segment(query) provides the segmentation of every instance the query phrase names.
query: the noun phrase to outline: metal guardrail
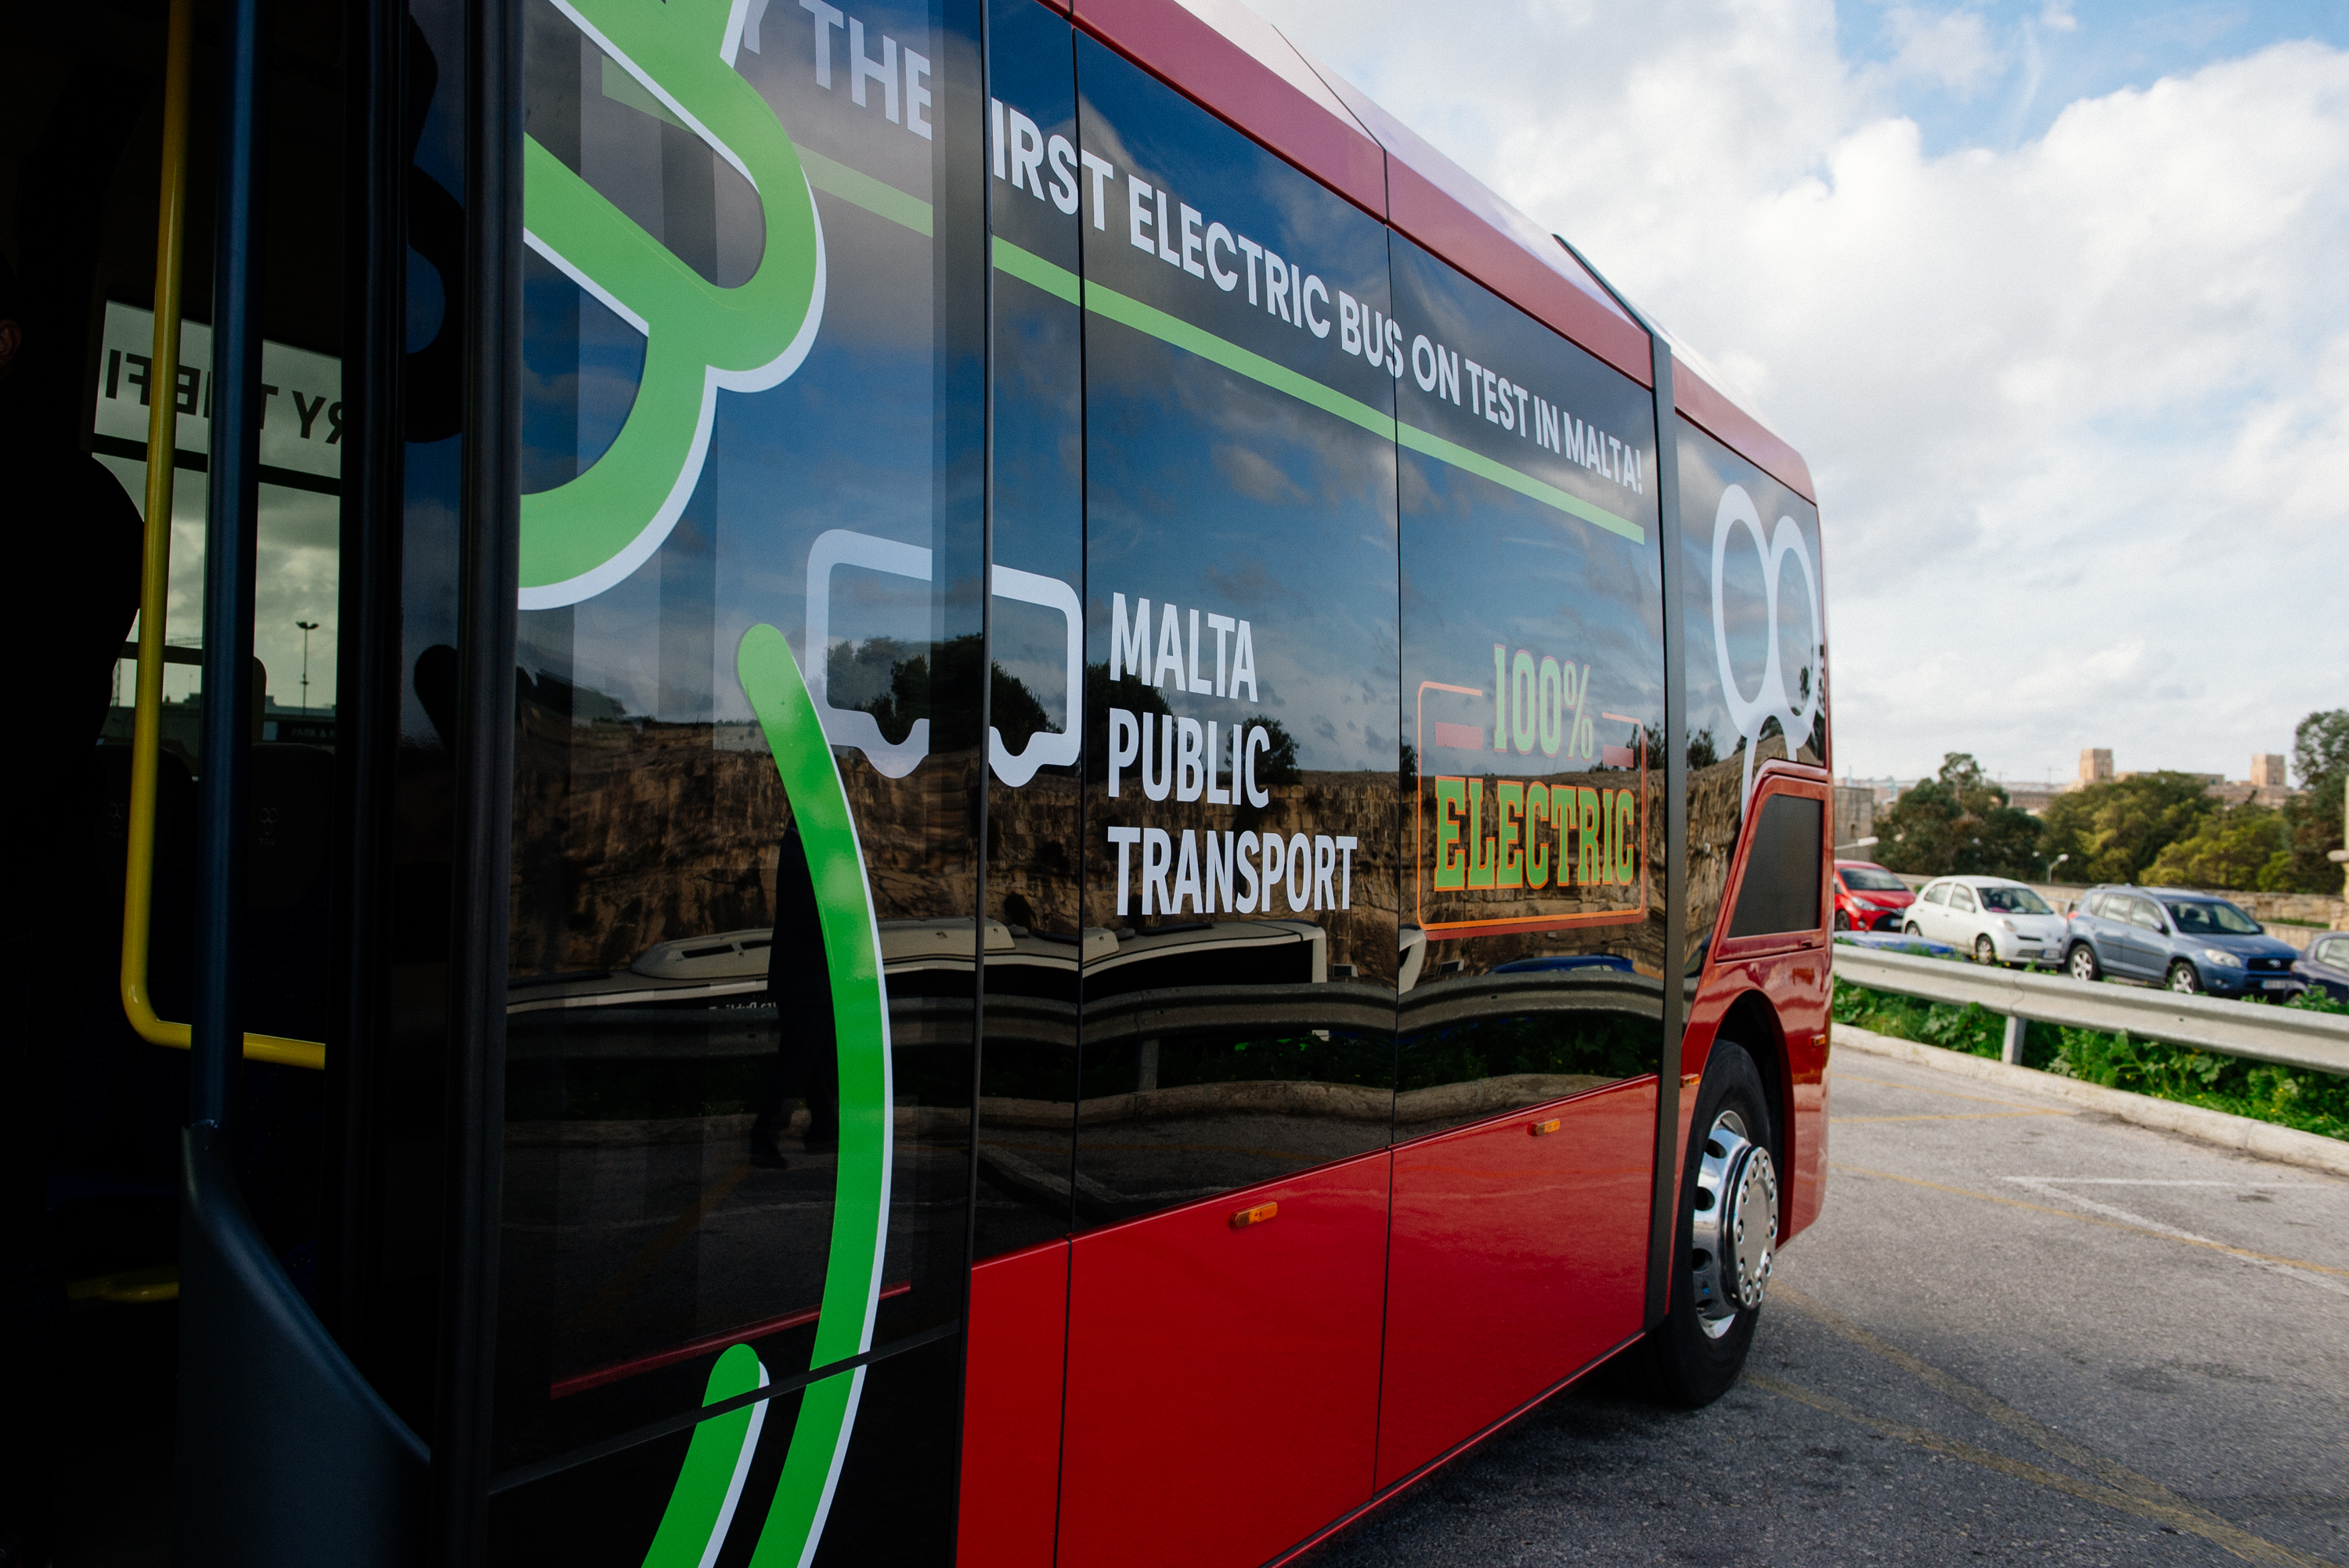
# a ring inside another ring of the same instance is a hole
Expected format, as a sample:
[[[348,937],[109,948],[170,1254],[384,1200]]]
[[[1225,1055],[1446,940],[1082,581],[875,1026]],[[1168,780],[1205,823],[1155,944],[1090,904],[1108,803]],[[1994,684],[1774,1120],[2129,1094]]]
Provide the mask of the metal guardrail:
[[[2137,1036],[2284,1066],[2349,1075],[2349,1017],[2098,982],[2082,982],[2064,975],[2029,973],[1838,944],[1834,948],[1834,973],[1856,985],[1940,1002],[1973,1003],[2008,1018],[2004,1057],[2010,1063],[2019,1060],[2023,1020]]]

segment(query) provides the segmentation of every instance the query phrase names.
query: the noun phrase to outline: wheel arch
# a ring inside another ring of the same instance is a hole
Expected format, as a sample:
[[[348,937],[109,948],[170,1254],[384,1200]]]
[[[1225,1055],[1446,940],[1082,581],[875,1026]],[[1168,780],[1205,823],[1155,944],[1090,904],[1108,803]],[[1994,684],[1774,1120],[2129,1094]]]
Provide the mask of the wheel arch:
[[[1723,1013],[1714,1034],[1715,1043],[1726,1039],[1743,1047],[1754,1060],[1764,1087],[1772,1130],[1770,1154],[1780,1169],[1782,1181],[1792,1168],[1792,1127],[1788,1109],[1791,1102],[1791,1062],[1784,1027],[1775,1007],[1761,989],[1746,988],[1732,1000]]]

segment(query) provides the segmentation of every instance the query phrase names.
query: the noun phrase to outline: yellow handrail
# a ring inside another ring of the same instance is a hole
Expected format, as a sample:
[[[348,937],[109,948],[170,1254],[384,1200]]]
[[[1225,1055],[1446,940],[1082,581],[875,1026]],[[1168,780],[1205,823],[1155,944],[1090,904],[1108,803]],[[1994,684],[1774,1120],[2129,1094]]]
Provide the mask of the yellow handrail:
[[[183,1049],[191,1047],[191,1026],[159,1018],[148,992],[165,624],[173,494],[186,186],[186,151],[194,0],[171,0],[167,51],[145,494],[146,500],[120,981],[124,1012],[136,1033],[152,1044]],[[322,1070],[326,1047],[319,1042],[247,1033],[242,1048],[245,1058]]]

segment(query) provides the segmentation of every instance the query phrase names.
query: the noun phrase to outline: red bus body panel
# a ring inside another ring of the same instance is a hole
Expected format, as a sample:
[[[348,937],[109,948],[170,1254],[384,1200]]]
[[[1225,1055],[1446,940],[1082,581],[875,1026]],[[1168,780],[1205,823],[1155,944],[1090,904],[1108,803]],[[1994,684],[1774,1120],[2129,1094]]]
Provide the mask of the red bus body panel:
[[[1816,489],[1806,461],[1788,443],[1713,387],[1679,357],[1674,358],[1673,379],[1674,409],[1816,506]]]
[[[958,1563],[989,1568],[1051,1568],[1058,1507],[1070,1244],[1059,1240],[978,1264],[972,1271],[967,1326],[965,1395],[957,1525]]]
[[[1325,81],[1275,27],[1235,0],[1196,0],[1189,6],[1168,0],[1076,0],[1073,15],[1078,25],[1299,168],[1377,217],[1387,216],[1387,182],[1384,155]]]
[[[1652,385],[1651,351],[1647,336],[1548,231],[1520,212],[1340,77],[1322,71],[1332,88],[1386,151],[1388,218],[1393,228],[1645,387]]]
[[[1067,1396],[1059,1559],[1061,1568],[1180,1568],[1264,1563],[1368,1500],[1372,1489],[1391,1156],[1385,1151],[1079,1237],[1072,1243]],[[1234,1230],[1231,1214],[1269,1202],[1279,1206],[1271,1222]]]
[[[1812,1223],[1823,1207],[1826,1137],[1826,1071],[1832,984],[1832,850],[1824,844],[1819,871],[1819,930],[1726,940],[1752,851],[1750,835],[1741,841],[1718,919],[1715,936],[1684,1035],[1683,1077],[1699,1075],[1724,1018],[1749,994],[1766,1003],[1775,1038],[1746,1043],[1777,1054],[1775,1089],[1787,1123],[1782,1136],[1786,1180],[1781,1243]],[[1770,794],[1785,793],[1832,803],[1831,776],[1822,768],[1776,761],[1764,763],[1755,781],[1749,822]],[[1684,1160],[1694,1096],[1683,1094],[1679,1144]],[[1773,1063],[1761,1062],[1765,1076],[1774,1075]]]
[[[959,1561],[1063,1568],[1243,1565],[1279,1559],[1640,1331],[1643,1303],[1658,1081],[1651,1077],[978,1264],[972,1274]],[[1040,0],[1218,117],[1643,387],[1652,383],[1650,340],[1561,244],[1413,131],[1234,0]],[[1725,1017],[1760,999],[1774,1037],[1759,1041],[1785,1120],[1787,1238],[1817,1218],[1826,1177],[1832,848],[1821,858],[1820,931],[1725,941],[1751,843],[1741,844],[1684,1035],[1679,1148],[1684,1161],[1695,1079]],[[1678,358],[1674,404],[1689,420],[1815,504],[1816,487],[1800,453]],[[1828,769],[1774,761],[1759,769],[1753,805],[1779,791],[1829,799]],[[1272,1202],[1273,1221],[1234,1230],[1231,1214]],[[1552,1115],[1564,1125],[1537,1139],[1528,1126]]]
[[[1642,1312],[1657,1085],[1651,1076],[1430,1138],[1396,1150],[1386,1341],[1379,1423],[1378,1486],[1391,1486],[1638,1332]],[[1530,1128],[1555,1117],[1557,1131],[1536,1137]]]

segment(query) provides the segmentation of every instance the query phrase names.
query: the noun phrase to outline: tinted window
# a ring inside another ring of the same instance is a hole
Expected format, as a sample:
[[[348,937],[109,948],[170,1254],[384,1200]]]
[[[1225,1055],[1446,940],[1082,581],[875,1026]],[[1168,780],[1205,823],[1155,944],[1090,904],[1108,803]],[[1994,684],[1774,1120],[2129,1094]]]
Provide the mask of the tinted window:
[[[1130,1215],[1385,1144],[1392,1109],[1397,870],[1392,856],[1397,774],[1393,373],[1358,348],[1361,311],[1389,316],[1385,238],[1378,223],[1090,40],[1078,41],[1084,184],[1087,698],[1086,923],[1107,934],[1084,954],[1083,1099],[1075,1202],[1081,1223]]]
[[[885,3],[765,13],[729,38],[725,8],[533,3],[527,12],[526,361],[503,1264],[498,1350],[500,1466],[540,1460],[700,1404],[712,1381],[783,1380],[955,1324],[964,1290],[977,918],[971,844],[982,777],[979,185],[945,173],[982,167],[975,18]],[[933,1516],[955,1404],[848,1400],[843,1373],[771,1411],[757,1462],[828,1465],[843,1495],[871,1482],[838,1467],[861,1422],[896,1433],[877,1462]],[[792,1493],[737,1532],[821,1526],[814,1493]],[[640,1563],[647,1538],[599,1538],[596,1555]],[[500,1506],[542,1508],[523,1487]]]
[[[2127,917],[2131,923],[2150,930],[2161,930],[2164,924],[2155,905],[2147,900],[2131,899],[2127,901]]]
[[[1992,887],[1982,890],[1981,898],[1985,908],[2007,913],[2046,914],[2054,913],[2042,898],[2030,889],[2014,887]]]
[[[995,234],[991,510],[996,591],[990,600],[992,762],[988,776],[987,899],[991,920],[981,1066],[976,1252],[981,1258],[1064,1233],[1070,1227],[1077,1073],[1078,975],[1083,953],[1114,938],[1088,922],[1081,902],[1083,813],[1076,748],[1082,743],[1083,437],[1083,322],[1073,283],[1081,264],[1075,153],[1077,130],[1072,41],[1067,20],[1030,0],[1000,0],[990,9],[989,179]]]
[[[1873,867],[1844,867],[1838,873],[1847,888],[1864,892],[1905,892],[1906,884],[1896,874]]]
[[[1661,606],[1651,396],[1398,236],[1390,369],[1398,369],[1405,815],[1403,917],[1414,956],[1406,967],[1397,1135],[1409,1137],[1655,1069],[1660,1046],[1664,903],[1661,875]]]
[[[2243,935],[2259,934],[2261,926],[2235,906],[2218,901],[2179,901],[2168,905],[2180,933]]]
[[[1727,934],[1731,937],[1815,930],[1819,926],[1819,891],[1824,807],[1819,800],[1787,795],[1767,797],[1754,830],[1735,912]]]
[[[1676,439],[1681,481],[1682,598],[1687,705],[1688,940],[1692,951],[1713,930],[1759,762],[1777,757],[1826,765],[1827,724],[1826,656],[1816,509],[1683,418]]]

